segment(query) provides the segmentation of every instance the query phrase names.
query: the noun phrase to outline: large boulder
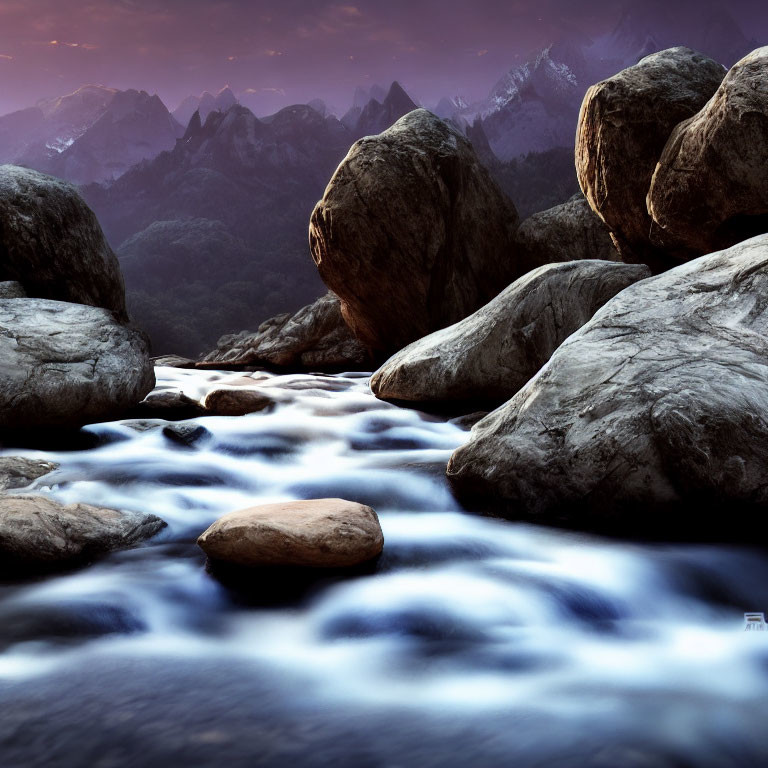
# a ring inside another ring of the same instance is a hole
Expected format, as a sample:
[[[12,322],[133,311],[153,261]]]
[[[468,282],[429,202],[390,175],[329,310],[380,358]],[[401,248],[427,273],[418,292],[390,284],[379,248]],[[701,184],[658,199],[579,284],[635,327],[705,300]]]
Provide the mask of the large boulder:
[[[141,332],[121,324],[105,309],[43,299],[0,299],[0,428],[45,427],[76,427],[84,424],[118,418],[129,408],[139,403],[154,386],[154,370],[148,356],[148,342]]]
[[[650,236],[659,246],[698,255],[726,247],[768,230],[768,47],[762,47],[738,62],[728,73],[715,95],[698,114],[677,126],[667,143],[654,174],[647,200],[648,209],[655,223]]]
[[[0,569],[4,571],[29,570],[45,570],[71,566],[114,550],[129,548],[154,535],[166,525],[161,519],[149,514],[111,510],[83,504],[62,505],[54,500],[40,496],[4,496],[0,497]]]
[[[263,505],[231,513],[222,517],[200,536],[198,544],[212,560],[243,567],[288,566],[311,568],[338,568],[351,567],[368,561],[379,555],[383,546],[383,534],[375,511],[368,506],[340,499],[320,499]]]
[[[263,366],[295,370],[335,371],[346,370],[370,370],[371,356],[363,345],[355,338],[342,317],[340,302],[335,294],[329,292],[324,296],[293,314],[283,314],[270,319],[261,324],[256,333],[246,332],[221,338],[216,349],[203,358],[204,363],[220,363],[228,367],[245,366]]]
[[[506,401],[533,377],[565,339],[584,324],[606,302],[629,285],[651,275],[646,266],[595,260],[583,260],[543,266],[518,279],[484,307],[460,322],[418,340],[394,355],[373,376],[369,385],[376,396],[386,400],[444,403],[462,401],[475,405],[496,404]]]
[[[120,320],[127,320],[123,281],[117,259],[106,241],[95,215],[72,185],[31,170],[5,165],[0,167],[0,281],[18,281],[29,296],[52,299],[106,308],[114,312]]]
[[[606,304],[587,324],[565,341],[539,373],[506,404],[475,425],[469,442],[452,454],[447,474],[461,495],[484,497],[510,517],[525,516],[582,527],[596,527],[692,537],[755,532],[768,507],[768,283],[768,235],[698,259],[630,287]]]
[[[600,259],[612,261],[621,261],[621,257],[605,224],[593,211],[583,195],[579,193],[561,205],[534,214],[522,222],[516,234],[517,250],[532,268],[550,263],[586,259]]]
[[[514,235],[518,222],[516,210],[480,163],[468,140],[446,123],[422,108],[408,113],[386,132],[357,141],[337,170],[311,216],[309,237],[312,254],[323,280],[341,299],[343,316],[358,340],[376,352],[390,354],[413,340],[466,317],[496,295],[509,282],[527,270],[515,256]]]
[[[587,91],[581,108],[576,139],[576,168],[580,186],[591,206],[607,225],[624,260],[647,263],[658,271],[670,266],[668,255],[651,244],[649,237],[651,222],[646,205],[646,198],[656,164],[674,127],[698,112],[715,92],[723,79],[725,70],[720,64],[687,48],[678,47],[655,53],[608,79],[593,86]]]

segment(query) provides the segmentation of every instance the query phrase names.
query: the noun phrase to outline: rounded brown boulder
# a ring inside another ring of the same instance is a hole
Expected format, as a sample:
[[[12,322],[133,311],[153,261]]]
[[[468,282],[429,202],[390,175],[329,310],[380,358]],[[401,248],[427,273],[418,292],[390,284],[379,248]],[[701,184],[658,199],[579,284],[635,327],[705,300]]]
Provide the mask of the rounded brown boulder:
[[[638,63],[593,86],[587,91],[580,112],[576,142],[576,166],[579,183],[591,207],[607,225],[624,261],[646,263],[656,271],[662,271],[675,263],[664,250],[653,245],[649,238],[651,222],[646,205],[646,198],[656,165],[675,126],[696,114],[717,90],[725,75],[725,69],[715,61],[684,47],[676,47],[647,56]]]
[[[390,353],[431,332],[463,319],[495,296],[526,269],[515,257],[514,233],[518,224],[517,211],[480,163],[469,141],[445,122],[422,108],[405,115],[386,132],[357,141],[337,170],[311,216],[309,237],[312,254],[323,281],[341,298],[343,317],[357,338],[377,353]]]
[[[727,247],[768,230],[768,47],[762,47],[741,60],[729,71],[715,95],[698,114],[677,126],[668,141],[654,174],[646,204],[654,222],[651,237],[659,246],[686,251],[691,256],[697,256]]]
[[[238,566],[252,567],[275,566],[291,566],[311,568],[338,568],[351,567],[373,559],[382,552],[383,536],[377,515],[371,507],[340,499],[317,499],[285,502],[258,506],[230,513],[219,519],[199,537],[198,544],[212,560]]]

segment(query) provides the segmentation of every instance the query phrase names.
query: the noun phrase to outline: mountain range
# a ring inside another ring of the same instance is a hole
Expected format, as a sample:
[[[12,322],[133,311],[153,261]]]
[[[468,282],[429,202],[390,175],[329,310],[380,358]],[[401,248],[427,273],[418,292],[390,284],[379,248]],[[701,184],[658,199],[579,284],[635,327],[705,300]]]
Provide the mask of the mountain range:
[[[131,89],[122,91],[89,84],[66,96],[40,103],[34,107],[0,117],[0,160],[33,168],[81,184],[112,181],[138,163],[173,147],[184,129],[170,114],[158,96]]]
[[[97,214],[122,263],[131,310],[136,320],[150,332],[156,353],[175,350],[192,356],[212,347],[220,335],[249,328],[273,314],[297,309],[324,291],[307,253],[306,230],[309,213],[354,140],[383,131],[418,104],[396,81],[386,90],[378,85],[356,89],[349,108],[339,119],[320,98],[258,118],[242,101],[264,104],[260,94],[236,94],[229,88],[188,97],[170,113],[156,94],[91,85],[0,118],[0,160],[32,167],[75,182]],[[687,0],[675,4],[646,0],[628,4],[614,30],[594,40],[575,34],[535,52],[498,79],[484,99],[471,105],[459,95],[441,99],[433,110],[466,133],[480,157],[524,217],[564,201],[577,191],[572,148],[579,107],[587,87],[654,50],[683,42],[729,64],[753,48],[724,6],[698,6]]]

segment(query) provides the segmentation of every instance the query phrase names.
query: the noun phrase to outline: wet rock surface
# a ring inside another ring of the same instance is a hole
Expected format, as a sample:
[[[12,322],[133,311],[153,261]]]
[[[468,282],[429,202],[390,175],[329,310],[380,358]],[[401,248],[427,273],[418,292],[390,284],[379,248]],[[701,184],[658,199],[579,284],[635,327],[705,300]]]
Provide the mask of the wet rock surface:
[[[339,499],[313,499],[252,507],[225,515],[199,537],[198,544],[212,560],[248,567],[279,566],[291,566],[305,568],[342,568],[356,566],[380,555],[383,545],[383,536],[377,515],[371,507]]]
[[[110,551],[131,547],[154,535],[166,525],[157,516],[100,508],[83,504],[63,505],[47,497],[2,495],[0,499],[0,550],[3,572],[49,570],[78,564]]]
[[[768,504],[766,469],[768,465],[768,320],[764,298],[768,285],[768,235],[707,256],[625,289],[557,350],[546,367],[509,401],[475,426],[469,442],[452,455],[447,474],[460,493],[493,498],[512,517],[523,516],[580,527],[594,527],[691,538],[757,536],[757,520]],[[727,525],[722,518],[722,509],[728,509]]]
[[[464,320],[416,341],[390,358],[371,378],[371,389],[376,396],[387,400],[432,403],[464,402],[500,404],[511,397],[536,374],[563,341],[586,322],[606,302],[629,285],[650,276],[650,270],[643,265],[633,265],[591,260],[582,260],[540,267],[517,280],[488,304]]]
[[[0,299],[0,427],[11,428],[42,427],[78,427],[84,424],[116,418],[140,401],[155,386],[154,370],[149,361],[147,338],[139,331],[118,323],[111,312],[101,308],[42,299]]]
[[[16,456],[0,456],[0,492],[25,488],[34,481],[54,471],[58,465],[53,462],[32,459]]]

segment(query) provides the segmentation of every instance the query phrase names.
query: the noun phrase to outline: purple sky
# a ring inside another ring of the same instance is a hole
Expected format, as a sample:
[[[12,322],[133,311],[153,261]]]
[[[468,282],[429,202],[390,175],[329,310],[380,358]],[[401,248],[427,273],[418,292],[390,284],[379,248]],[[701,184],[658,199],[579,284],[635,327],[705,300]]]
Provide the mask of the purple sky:
[[[119,88],[142,88],[159,94],[171,109],[186,95],[229,85],[238,93],[250,89],[264,97],[265,109],[321,97],[337,108],[347,108],[355,85],[398,80],[416,97],[428,104],[443,95],[484,96],[498,77],[526,53],[578,29],[594,35],[611,29],[620,11],[617,0],[369,0],[92,0],[0,0],[0,114],[34,104],[36,100],[69,92],[84,83],[99,83]],[[729,4],[748,14],[765,0],[741,0]]]

